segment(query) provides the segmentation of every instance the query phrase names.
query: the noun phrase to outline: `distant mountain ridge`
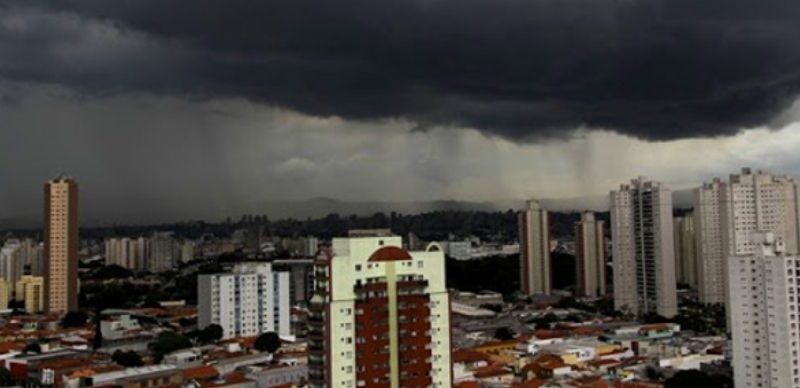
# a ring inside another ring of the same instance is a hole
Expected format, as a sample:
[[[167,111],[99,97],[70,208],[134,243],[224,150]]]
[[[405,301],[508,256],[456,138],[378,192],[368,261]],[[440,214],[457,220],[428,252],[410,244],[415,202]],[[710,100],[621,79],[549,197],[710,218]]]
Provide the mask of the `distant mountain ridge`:
[[[377,213],[390,213],[415,214],[448,210],[493,212],[497,211],[518,210],[524,207],[525,200],[469,201],[449,200],[417,201],[347,201],[324,197],[318,197],[305,200],[286,200],[264,201],[259,204],[244,206],[246,209],[228,214],[202,214],[201,212],[188,218],[184,215],[164,213],[154,217],[131,219],[127,223],[123,217],[103,214],[104,217],[113,217],[104,219],[88,210],[81,209],[81,226],[100,226],[114,224],[142,225],[174,222],[189,219],[203,219],[211,222],[223,220],[228,217],[237,218],[243,214],[265,214],[272,219],[284,219],[289,218],[302,219],[323,217],[330,214],[365,216]],[[568,198],[544,198],[538,199],[542,206],[551,211],[568,212],[588,210],[597,211],[608,211],[608,195],[589,196]],[[14,217],[0,218],[0,230],[41,228],[41,220],[31,217]],[[676,208],[691,208],[691,190],[679,190],[673,192],[673,201]]]

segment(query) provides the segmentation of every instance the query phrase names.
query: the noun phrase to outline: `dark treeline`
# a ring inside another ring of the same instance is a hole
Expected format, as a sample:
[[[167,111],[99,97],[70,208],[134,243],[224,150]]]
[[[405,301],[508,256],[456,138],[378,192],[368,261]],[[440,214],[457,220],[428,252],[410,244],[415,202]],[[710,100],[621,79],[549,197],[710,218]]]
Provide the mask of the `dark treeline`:
[[[519,267],[519,254],[505,257],[494,257],[465,261],[459,261],[448,258],[446,264],[447,287],[464,291],[477,292],[487,290],[499,292],[507,296],[514,294],[520,288]],[[576,284],[576,265],[574,256],[561,253],[554,253],[550,256],[553,275],[553,287],[562,290],[573,290]]]
[[[227,237],[237,230],[244,229],[267,236],[288,237],[315,236],[324,239],[347,235],[348,230],[357,229],[386,228],[399,235],[406,236],[411,232],[423,240],[443,240],[450,237],[459,238],[475,236],[485,240],[499,242],[510,242],[518,240],[517,211],[513,210],[492,212],[476,211],[446,210],[418,214],[384,213],[376,213],[370,216],[343,215],[333,214],[320,218],[271,220],[265,215],[245,215],[236,220],[230,218],[222,222],[187,221],[170,224],[139,226],[116,225],[100,227],[82,228],[80,234],[83,239],[101,239],[117,236],[144,236],[156,231],[172,231],[179,237],[195,239],[205,235]],[[578,212],[562,213],[552,212],[550,219],[550,231],[553,238],[571,238],[574,234],[574,223],[581,218]],[[40,234],[40,230],[18,230],[9,232],[16,236],[28,236],[35,237]],[[608,213],[598,213],[598,219],[608,220]]]

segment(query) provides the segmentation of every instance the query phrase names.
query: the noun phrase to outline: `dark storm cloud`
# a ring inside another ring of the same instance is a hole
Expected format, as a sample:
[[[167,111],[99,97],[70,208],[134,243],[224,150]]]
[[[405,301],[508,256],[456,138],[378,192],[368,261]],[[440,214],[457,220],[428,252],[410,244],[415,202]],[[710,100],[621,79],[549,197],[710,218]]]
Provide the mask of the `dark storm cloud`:
[[[526,140],[559,135],[580,126],[607,128],[638,137],[657,140],[729,134],[745,127],[767,124],[794,101],[800,89],[800,3],[795,0],[770,1],[728,0],[338,0],[214,1],[210,0],[48,1],[0,2],[0,13],[11,14],[0,25],[0,76],[17,80],[55,82],[90,93],[144,91],[202,97],[240,96],[314,115],[335,115],[351,119],[403,118],[418,124],[420,128],[437,125],[467,126],[512,139]]]

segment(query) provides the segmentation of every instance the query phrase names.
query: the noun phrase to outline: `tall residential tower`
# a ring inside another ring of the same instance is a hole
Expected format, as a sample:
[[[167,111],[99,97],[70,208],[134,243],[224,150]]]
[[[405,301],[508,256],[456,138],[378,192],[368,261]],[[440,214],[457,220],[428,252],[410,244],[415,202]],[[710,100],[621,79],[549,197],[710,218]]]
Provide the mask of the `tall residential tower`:
[[[64,313],[77,309],[78,285],[77,273],[78,263],[78,184],[70,178],[64,177],[59,177],[46,183],[44,187],[44,230],[45,280],[46,308],[49,313]]]
[[[364,237],[334,238],[332,251],[322,251],[315,263],[316,281],[315,293],[310,302],[309,329],[309,378],[311,387],[436,387],[443,388],[452,386],[450,355],[449,297],[445,283],[445,265],[444,254],[438,244],[430,244],[425,251],[408,251],[402,248],[402,239],[398,236]]]
[[[698,261],[698,287],[700,300],[705,303],[726,303],[726,268],[728,258],[735,255],[747,255],[753,253],[759,247],[750,240],[752,234],[758,232],[770,232],[784,244],[787,253],[798,253],[800,242],[798,223],[798,191],[797,182],[786,176],[772,175],[763,171],[754,171],[745,167],[740,174],[732,174],[728,183],[717,179],[704,185],[695,191],[694,203]]]
[[[800,372],[797,367],[800,362],[800,301],[796,293],[800,278],[800,256],[786,254],[783,242],[770,233],[754,233],[748,245],[748,253],[733,256],[728,260],[727,275],[730,295],[731,329],[732,335],[734,382],[737,387],[778,387],[785,388],[800,387]]]
[[[539,205],[538,201],[529,200],[525,210],[519,213],[518,219],[520,246],[520,283],[521,291],[527,295],[542,294],[549,295],[552,290],[552,282],[548,212]]]
[[[674,225],[673,223],[674,232],[676,276],[676,280],[693,288],[697,289],[697,268],[696,251],[697,247],[694,223],[694,218],[690,213],[688,215],[674,218]]]
[[[613,280],[615,309],[639,315],[647,313],[657,313],[666,317],[673,317],[677,312],[677,302],[674,255],[672,204],[671,191],[661,183],[642,178],[638,178],[610,193],[611,204],[610,209],[613,246]]]
[[[583,212],[580,221],[575,224],[576,234],[577,283],[577,296],[584,297],[598,297],[606,294],[606,269],[607,245],[605,237],[605,226],[603,221],[596,220],[593,212]]]

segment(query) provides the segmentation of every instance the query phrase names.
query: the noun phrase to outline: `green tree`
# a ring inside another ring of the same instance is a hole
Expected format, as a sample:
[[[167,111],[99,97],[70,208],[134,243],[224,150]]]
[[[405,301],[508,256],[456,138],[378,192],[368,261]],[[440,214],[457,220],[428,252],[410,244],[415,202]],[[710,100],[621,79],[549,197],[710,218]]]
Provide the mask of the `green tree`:
[[[98,279],[104,280],[109,279],[122,279],[131,277],[133,275],[132,271],[118,265],[113,264],[111,265],[101,267],[94,273],[93,278]]]
[[[143,361],[140,355],[133,351],[129,351],[125,352],[118,350],[113,353],[112,358],[114,362],[121,366],[128,367],[136,367],[144,365]]]
[[[199,332],[198,337],[199,342],[204,344],[213,343],[219,341],[223,336],[223,328],[219,325],[215,324],[211,324],[206,327]]]
[[[256,340],[254,344],[254,348],[260,351],[265,351],[273,354],[281,347],[281,342],[279,336],[274,332],[267,332],[260,335]]]
[[[172,331],[165,331],[160,333],[156,341],[150,344],[150,347],[154,355],[156,362],[158,363],[162,360],[164,355],[174,351],[191,347],[192,345],[191,341],[186,337]]]

